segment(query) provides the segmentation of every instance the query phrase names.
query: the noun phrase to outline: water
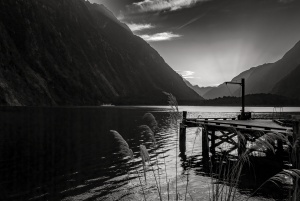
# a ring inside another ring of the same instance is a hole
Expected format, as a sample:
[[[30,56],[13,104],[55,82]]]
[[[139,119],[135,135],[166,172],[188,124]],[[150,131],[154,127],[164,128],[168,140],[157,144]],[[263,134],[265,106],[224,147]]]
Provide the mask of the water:
[[[199,200],[208,200],[210,178],[204,175],[201,166],[201,137],[195,135],[196,129],[187,129],[187,152],[185,157],[176,152],[177,132],[170,122],[169,106],[150,106],[148,107],[81,107],[75,108],[69,107],[65,108],[29,107],[0,107],[0,196],[0,200],[119,200],[142,200],[143,196],[137,175],[137,171],[141,174],[142,166],[139,157],[139,144],[145,144],[149,150],[155,170],[160,167],[160,178],[156,178],[161,185],[163,197],[167,197],[166,174],[172,198],[175,194],[176,174],[176,166],[178,188],[181,198],[185,197],[186,175],[189,174],[188,199]],[[239,107],[205,107],[183,106],[178,109],[188,111],[188,117],[236,117],[240,109]],[[141,119],[146,112],[152,112],[158,122],[159,129],[156,135],[158,149],[154,150],[148,138],[142,137],[137,128],[143,123]],[[134,153],[135,157],[133,161],[124,160],[118,154],[118,150],[111,137],[109,130],[117,130],[127,142]],[[148,200],[158,200],[155,179],[150,168],[147,172],[147,185],[145,190]],[[248,108],[255,112],[254,117],[272,117],[273,108],[260,108]],[[290,112],[300,112],[300,108],[284,108],[285,115],[294,114]]]

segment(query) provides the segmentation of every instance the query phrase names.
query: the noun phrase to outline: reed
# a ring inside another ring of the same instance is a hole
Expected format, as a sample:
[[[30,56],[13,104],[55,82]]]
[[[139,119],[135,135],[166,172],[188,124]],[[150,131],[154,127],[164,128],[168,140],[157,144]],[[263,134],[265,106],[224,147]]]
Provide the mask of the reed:
[[[269,133],[269,135],[266,135],[265,140],[262,142],[257,144],[263,147],[267,147],[273,151],[274,153],[274,147],[273,149],[270,142],[274,141],[275,140],[281,140],[285,142],[292,149],[288,149],[292,151],[289,155],[290,157],[290,161],[292,161],[294,166],[294,169],[290,169],[284,170],[278,173],[267,180],[249,196],[249,198],[253,196],[265,185],[270,182],[276,185],[277,186],[282,185],[288,187],[289,191],[289,195],[287,199],[290,201],[299,201],[300,199],[300,169],[299,165],[300,153],[300,137],[299,137],[295,140],[293,144],[290,143],[288,139],[288,134],[286,137],[284,134],[274,133]]]
[[[186,182],[185,197],[184,195],[186,201],[188,192],[189,180],[189,174],[191,163],[191,159],[190,157],[189,164],[189,168],[187,172]],[[193,143],[191,154],[192,157],[195,145],[196,139],[200,134],[202,131],[203,130],[199,127],[198,127],[195,133],[195,137]],[[191,198],[192,200],[192,197]]]
[[[162,201],[162,197],[160,187],[157,180],[153,166],[150,163],[150,157],[147,149],[144,145],[140,145],[140,149],[141,157],[143,162],[144,172],[145,177],[146,175],[145,171],[146,167],[146,163],[148,160],[148,162],[151,167],[156,184],[157,190],[159,195],[160,201]]]
[[[266,183],[271,182],[278,186],[281,184],[288,187],[292,193],[289,194],[288,200],[291,201],[299,201],[300,199],[300,188],[299,184],[300,178],[300,170],[298,169],[290,169],[288,170],[284,170],[277,174],[273,176],[263,183],[248,199],[256,194],[258,190],[260,190]]]
[[[247,152],[240,153],[238,160],[234,161],[227,152],[222,152],[219,158],[219,160],[214,163],[210,160],[210,175],[211,179],[209,196],[209,200],[214,201],[232,201],[236,199],[237,193],[237,189],[242,171],[244,165],[250,163],[249,156]],[[233,128],[233,130],[241,141],[245,140],[244,136],[240,132]],[[242,148],[238,146],[245,146],[244,142],[237,143],[238,149]],[[205,128],[203,132],[206,132]],[[215,170],[212,170],[214,166]]]
[[[156,139],[154,135],[154,132],[146,125],[142,125],[140,126],[139,127],[140,131],[143,136],[144,134],[144,137],[150,138],[152,140],[152,144],[154,148],[154,153],[156,161],[158,176],[159,187],[161,191],[161,187],[160,170],[158,156],[157,152],[156,151],[157,148]],[[166,167],[166,164],[165,165]]]
[[[158,129],[158,124],[155,117],[154,117],[152,113],[145,113],[143,117],[142,116],[142,120],[143,124],[147,125],[154,132]]]
[[[178,145],[179,137],[178,135],[179,131],[179,127],[178,122],[181,118],[181,115],[179,111],[178,104],[178,103],[175,97],[170,93],[164,92],[165,96],[166,94],[168,98],[168,104],[171,108],[170,117],[171,125],[173,125],[176,133],[176,144],[175,148],[176,150],[176,156],[177,156],[178,156]],[[176,157],[175,159],[175,170],[176,174],[175,181],[175,185],[176,201],[178,200],[178,178],[177,180],[178,174],[178,169],[177,164],[178,162]]]
[[[116,144],[116,148],[118,149],[118,153],[122,155],[123,157],[128,158],[126,157],[131,157],[132,152],[130,150],[129,146],[125,140],[123,138],[118,132],[114,130],[110,130],[110,132],[113,137],[113,139]]]
[[[116,148],[118,148],[118,153],[122,155],[123,157],[128,158],[129,158],[131,162],[134,158],[134,155],[132,150],[130,149],[128,144],[124,139],[118,132],[114,130],[110,130],[111,135],[113,136],[114,140],[117,144]],[[144,199],[146,201],[146,196],[142,182],[140,178],[140,174],[139,174],[137,169],[135,169],[139,180],[140,186],[141,187]]]

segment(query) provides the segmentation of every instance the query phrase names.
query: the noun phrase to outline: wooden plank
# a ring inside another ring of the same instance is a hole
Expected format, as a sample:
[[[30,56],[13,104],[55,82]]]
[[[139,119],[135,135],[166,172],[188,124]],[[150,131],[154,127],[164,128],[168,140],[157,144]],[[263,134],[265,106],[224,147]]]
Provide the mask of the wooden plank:
[[[215,127],[221,129],[227,129],[233,126],[229,125],[231,124],[227,125],[219,125],[211,124],[203,122],[199,122],[197,123],[193,123],[193,126],[187,126],[190,127],[198,127],[204,125],[208,127]],[[249,131],[253,132],[258,131],[264,131],[264,129],[259,129],[260,127],[253,128],[249,129],[251,128],[235,127],[235,129],[243,131]],[[284,129],[276,128],[271,128],[270,132],[271,131],[272,131],[286,134],[287,132],[285,131],[289,128]],[[264,128],[266,127],[262,127],[260,128]]]
[[[253,123],[257,123],[255,122],[249,122],[248,124],[242,123],[237,123],[240,121],[208,121],[209,124],[213,124],[230,125],[235,125],[239,127],[254,128],[271,129],[282,130],[284,131],[288,129],[290,127],[275,126],[277,127],[272,126],[262,125],[257,125]],[[196,121],[200,123],[203,121]],[[263,122],[260,124],[264,124],[265,123]],[[273,122],[271,121],[269,122],[267,122],[269,123]],[[241,122],[245,122],[247,121],[243,121]],[[267,124],[267,123],[266,121],[265,124]]]

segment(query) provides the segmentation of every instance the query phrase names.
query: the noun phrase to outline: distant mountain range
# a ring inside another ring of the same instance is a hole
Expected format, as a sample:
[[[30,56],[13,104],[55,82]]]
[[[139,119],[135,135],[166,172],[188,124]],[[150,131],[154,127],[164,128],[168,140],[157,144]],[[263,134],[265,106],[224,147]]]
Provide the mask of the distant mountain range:
[[[196,92],[186,86],[182,77],[172,70],[159,54],[147,43],[139,37],[135,36],[126,25],[119,22],[111,12],[101,5],[93,4],[83,0],[32,0],[28,1],[14,0],[0,1],[0,104],[5,105],[100,105],[104,103],[121,104],[167,104],[167,98],[163,91],[171,93],[175,96],[180,104],[191,104],[203,99]]]
[[[188,87],[189,87],[199,94],[201,96],[202,96],[207,92],[214,88],[217,88],[215,87],[210,86],[208,87],[200,87],[197,85],[192,85],[188,80],[184,79],[184,80]]]
[[[241,78],[245,78],[246,84],[245,94],[258,94],[262,93],[266,94],[270,93],[273,94],[282,95],[291,98],[300,98],[300,79],[299,81],[300,73],[300,40],[295,46],[284,55],[281,59],[274,63],[270,63],[251,68],[248,70],[243,72],[231,80],[240,82]],[[224,83],[215,88],[212,88],[202,95],[206,99],[212,99],[225,96],[241,96],[241,87],[238,85],[232,85]]]
[[[284,96],[272,94],[250,94],[245,96],[245,102],[246,106],[270,106],[274,107],[293,106],[300,106],[300,102],[299,99],[295,99],[286,97]],[[223,96],[225,97],[219,98],[211,99],[200,101],[198,105],[205,106],[241,106],[242,101],[241,97]]]

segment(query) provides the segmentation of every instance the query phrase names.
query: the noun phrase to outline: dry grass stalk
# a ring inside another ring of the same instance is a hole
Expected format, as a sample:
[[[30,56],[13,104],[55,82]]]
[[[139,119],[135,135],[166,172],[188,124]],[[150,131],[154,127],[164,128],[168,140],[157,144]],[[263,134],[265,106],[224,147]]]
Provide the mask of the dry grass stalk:
[[[110,130],[110,132],[113,136],[114,139],[118,146],[119,150],[119,152],[123,157],[128,158],[131,160],[135,159],[134,158],[134,155],[132,150],[129,147],[129,146],[122,136],[116,131],[114,130]],[[136,173],[137,173],[141,188],[143,193],[144,199],[146,201],[146,197],[142,182],[140,178],[140,176],[136,168]]]
[[[159,164],[158,155],[156,151],[156,146],[157,148],[156,141],[153,131],[146,125],[142,125],[138,128],[141,130],[141,134],[142,134],[146,137],[150,138],[152,141],[154,148],[155,155],[157,168],[158,174],[159,187],[161,190],[161,184],[160,173],[160,169]],[[166,168],[166,163],[165,165],[165,170]]]
[[[148,152],[145,146],[144,145],[140,145],[140,155],[142,160],[143,170],[144,174],[145,182],[147,182],[146,171],[146,162],[149,161],[150,161],[150,157]]]
[[[170,93],[164,92],[164,94],[166,94],[168,98],[168,105],[171,106],[172,112],[170,113],[170,117],[171,123],[174,127],[176,134],[176,148],[175,146],[176,152],[176,156],[178,155],[178,143],[179,139],[178,135],[179,131],[178,121],[181,119],[181,115],[179,111],[178,104],[178,103],[175,97]],[[176,177],[175,180],[176,185],[175,189],[176,197],[176,201],[178,200],[178,181],[177,177],[178,173],[177,161],[177,157],[176,157],[175,162],[176,163],[175,166]]]
[[[300,188],[299,184],[300,178],[300,170],[298,169],[290,169],[288,170],[284,170],[281,172],[275,175],[263,183],[248,199],[256,194],[258,190],[262,188],[266,183],[271,182],[278,186],[280,185],[278,184],[284,184],[285,186],[289,186],[289,187],[292,192],[292,193],[288,199],[290,201],[299,201],[300,197]]]
[[[144,145],[140,145],[140,151],[143,164],[144,171],[145,181],[146,179],[146,170],[145,172],[146,167],[146,163],[147,161],[150,162],[150,157],[148,151]],[[154,178],[155,178],[156,185],[159,196],[161,201],[162,201],[161,190],[160,192],[160,187],[157,180],[153,166],[151,165],[152,170]]]
[[[291,159],[295,167],[295,168],[300,169],[300,137],[298,137],[295,141],[292,147],[292,152]]]
[[[196,139],[200,134],[202,130],[200,127],[198,127],[195,133],[195,137],[193,143],[192,149],[191,156],[193,155],[194,148],[196,140]],[[188,190],[189,178],[189,170],[191,169],[188,169],[187,173],[186,184],[185,199],[186,201],[187,197]],[[191,165],[191,159],[190,157],[189,164],[189,168]],[[192,197],[191,198],[192,200]]]

